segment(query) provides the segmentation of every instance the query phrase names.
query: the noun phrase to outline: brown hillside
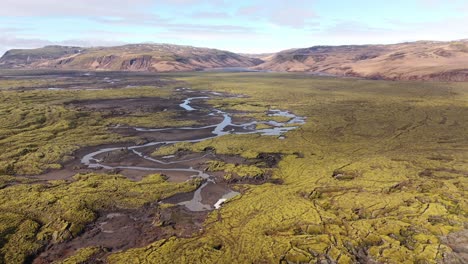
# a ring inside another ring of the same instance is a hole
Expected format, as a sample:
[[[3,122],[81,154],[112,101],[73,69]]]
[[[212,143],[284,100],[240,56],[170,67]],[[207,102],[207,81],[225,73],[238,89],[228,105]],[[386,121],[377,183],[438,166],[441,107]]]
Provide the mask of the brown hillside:
[[[48,46],[40,49],[22,50],[9,50],[0,60],[0,67],[7,68],[24,68],[33,69],[44,68],[78,70],[96,70],[151,71],[158,72],[181,71],[190,71],[224,67],[251,67],[257,65],[263,61],[260,60],[221,50],[164,44],[137,44],[115,47],[86,48],[53,46]]]
[[[468,81],[468,41],[440,42],[422,41],[418,42],[389,45],[334,46],[317,46],[309,48],[284,51],[277,54],[270,60],[254,68],[264,70],[295,72],[310,72],[343,76],[350,76],[377,79],[404,80],[429,80],[452,81]]]

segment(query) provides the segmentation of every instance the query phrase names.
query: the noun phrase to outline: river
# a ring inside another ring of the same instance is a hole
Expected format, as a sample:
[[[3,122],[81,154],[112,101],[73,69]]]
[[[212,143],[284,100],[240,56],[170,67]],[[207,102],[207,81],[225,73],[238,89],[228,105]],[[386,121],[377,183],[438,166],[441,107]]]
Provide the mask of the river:
[[[219,209],[223,202],[240,194],[230,189],[225,190],[215,204],[206,204],[202,202],[202,195],[208,184],[217,184],[216,179],[204,171],[188,167],[184,167],[168,168],[167,165],[179,164],[189,160],[181,160],[171,161],[172,156],[168,156],[158,159],[145,155],[140,150],[151,146],[160,147],[182,142],[195,143],[222,136],[232,134],[258,134],[266,136],[275,136],[279,139],[283,139],[286,132],[296,129],[300,125],[305,124],[305,118],[293,114],[287,111],[273,109],[268,112],[269,117],[280,116],[289,118],[289,121],[283,123],[274,121],[254,121],[238,124],[233,123],[232,118],[232,114],[221,110],[213,108],[208,110],[208,117],[222,117],[222,121],[216,124],[207,126],[193,127],[153,128],[146,128],[132,127],[135,131],[159,133],[157,132],[173,133],[180,131],[192,132],[193,131],[211,129],[211,135],[193,139],[183,140],[159,141],[150,142],[143,145],[138,145],[122,147],[103,148],[88,154],[82,157],[81,163],[90,168],[99,169],[124,169],[161,172],[181,172],[190,173],[192,177],[202,177],[205,181],[193,194],[192,198],[188,200],[177,203],[185,206],[192,211],[204,211],[208,210]],[[110,166],[105,164],[99,159],[96,156],[122,149],[123,148],[128,149],[141,158],[158,165],[155,167],[131,166]],[[223,96],[219,93],[210,92],[208,96],[189,97],[179,105],[184,111],[191,112],[197,111],[202,115],[207,113],[206,109],[197,109],[190,104],[195,100],[203,100],[211,98],[211,96]],[[269,128],[259,129],[255,128],[259,124],[266,124],[270,126]]]

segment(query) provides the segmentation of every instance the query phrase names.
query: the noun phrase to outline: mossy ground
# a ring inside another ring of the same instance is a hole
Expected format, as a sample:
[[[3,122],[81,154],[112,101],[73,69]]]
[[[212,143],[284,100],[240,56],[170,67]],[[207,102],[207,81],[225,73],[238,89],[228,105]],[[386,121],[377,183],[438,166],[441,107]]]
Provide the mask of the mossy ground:
[[[221,162],[223,161],[211,161],[208,166],[207,171],[211,172],[222,171],[224,172],[224,179],[228,181],[234,178],[241,178],[239,179],[248,178],[255,178],[260,177],[266,172],[265,170],[253,165],[236,164]]]
[[[110,210],[114,208],[138,208],[145,204],[160,200],[180,192],[191,192],[201,183],[197,180],[179,184],[168,183],[161,175],[151,175],[136,183],[122,176],[96,173],[77,175],[69,181],[50,181],[46,182],[35,180],[33,176],[52,169],[60,169],[63,163],[78,158],[73,156],[76,151],[84,147],[110,143],[139,141],[135,138],[126,138],[109,130],[108,127],[115,124],[164,126],[177,125],[172,112],[150,113],[137,117],[131,115],[107,118],[109,112],[81,111],[68,106],[67,102],[81,100],[100,99],[154,97],[168,97],[172,95],[172,86],[162,88],[145,86],[132,88],[97,91],[78,90],[74,91],[50,91],[44,90],[0,91],[0,182],[0,263],[22,263],[30,259],[48,244],[61,242],[77,236],[85,226],[93,221],[100,210]],[[27,83],[19,80],[1,81],[0,85],[10,86],[12,81],[22,86]],[[179,125],[190,123],[182,120]],[[38,84],[28,84],[34,86]]]
[[[160,149],[156,155],[171,154],[179,148],[200,151],[211,146],[218,154],[241,155],[251,159],[261,153],[282,153],[283,157],[272,177],[282,180],[283,184],[242,185],[242,195],[228,201],[221,209],[210,214],[203,231],[191,238],[174,238],[158,241],[148,246],[113,254],[107,258],[110,263],[312,263],[321,260],[349,263],[370,260],[387,263],[435,263],[452,250],[441,242],[440,236],[466,228],[468,215],[467,191],[468,187],[468,85],[464,83],[434,83],[394,82],[323,78],[294,74],[241,73],[237,74],[204,74],[164,75],[188,83],[191,88],[248,95],[244,98],[216,100],[220,107],[248,112],[240,115],[265,116],[267,109],[286,109],[307,118],[307,122],[281,140],[276,137],[252,135],[229,135],[193,144],[186,144]],[[133,207],[179,192],[193,190],[199,183],[169,184],[156,175],[139,182],[132,182],[118,175],[77,175],[75,181],[32,184],[12,180],[10,176],[4,178],[0,192],[1,203],[0,236],[4,262],[14,261],[19,262],[38,250],[44,241],[60,240],[76,234],[85,224],[94,220],[94,212],[102,207],[121,206]],[[3,174],[29,174],[60,166],[60,162],[81,146],[128,140],[108,131],[106,119],[99,113],[80,112],[64,107],[63,103],[73,97],[86,99],[93,98],[125,97],[141,95],[156,96],[161,90],[142,88],[107,91],[52,92],[34,91],[20,93],[6,90],[1,93],[1,166]],[[161,96],[169,96],[171,91],[162,89]]]
[[[78,111],[63,104],[75,100],[103,99],[159,96],[168,97],[171,93],[171,87],[157,89],[153,87],[141,87],[128,89],[117,89],[102,91],[39,91],[35,90],[23,92],[6,91],[0,92],[0,146],[2,150],[0,154],[0,173],[9,175],[18,174],[38,174],[48,169],[56,169],[61,167],[60,163],[67,161],[72,153],[82,147],[130,140],[109,131],[108,127],[115,124],[148,126],[151,125],[165,126],[174,125],[185,125],[192,122],[186,121],[173,121],[174,113],[170,112],[152,113],[134,113],[124,116],[107,118],[108,113],[92,111]]]
[[[282,185],[267,184],[243,186],[244,194],[239,198],[233,199],[221,209],[220,216],[214,212],[207,222],[205,233],[190,239],[172,239],[158,242],[145,248],[114,254],[109,257],[110,263],[123,263],[131,261],[142,263],[162,262],[217,263],[254,263],[263,262],[314,263],[319,260],[324,260],[348,263],[370,260],[387,263],[434,263],[442,259],[443,255],[452,249],[440,243],[440,237],[448,233],[463,229],[467,222],[468,205],[467,201],[468,115],[468,86],[463,83],[437,83],[391,82],[322,78],[290,74],[205,74],[180,78],[195,88],[246,95],[250,97],[227,100],[223,106],[227,109],[237,108],[260,112],[270,109],[286,109],[307,118],[307,123],[296,130],[288,133],[285,140],[258,135],[229,135],[195,144],[184,144],[183,148],[198,151],[210,146],[223,154],[239,154],[252,152],[286,153],[273,176],[284,180]],[[159,150],[168,154],[177,150],[176,146]],[[347,176],[335,177],[340,173]]]

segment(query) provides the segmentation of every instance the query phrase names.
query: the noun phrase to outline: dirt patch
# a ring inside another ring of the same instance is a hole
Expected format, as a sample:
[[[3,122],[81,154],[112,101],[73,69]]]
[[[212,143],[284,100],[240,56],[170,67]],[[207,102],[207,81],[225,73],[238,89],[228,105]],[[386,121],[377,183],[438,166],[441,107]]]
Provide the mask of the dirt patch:
[[[158,240],[175,236],[184,238],[189,237],[198,232],[202,229],[202,225],[206,218],[208,212],[191,212],[180,206],[163,209],[154,204],[143,207],[139,209],[129,210],[117,210],[100,212],[99,217],[95,222],[87,227],[81,235],[69,241],[59,244],[51,245],[32,262],[38,264],[43,264],[48,263],[71,256],[80,248],[91,247],[101,247],[105,249],[101,254],[99,259],[103,259],[110,253],[137,247],[142,247]]]
[[[117,167],[121,166],[126,168],[116,169],[115,172],[123,175],[133,180],[140,180],[145,176],[149,174],[159,173],[165,176],[168,181],[173,182],[183,182],[189,180],[192,176],[196,176],[197,173],[189,171],[184,171],[184,168],[190,168],[202,170],[205,163],[209,160],[213,158],[213,154],[209,152],[194,153],[185,151],[180,151],[175,154],[168,157],[154,157],[154,159],[160,161],[161,163],[149,161],[149,160],[141,158],[138,154],[127,148],[123,148],[97,155],[96,158],[100,160],[102,165]],[[136,150],[143,155],[150,156],[151,154],[156,148],[151,147]],[[143,169],[137,169],[140,168],[154,168],[153,170]]]
[[[258,158],[254,161],[256,164],[260,164],[264,163],[266,168],[273,168],[277,167],[277,164],[281,161],[282,157],[282,154],[278,153],[261,153],[256,157]]]
[[[126,137],[137,137],[143,140],[143,142],[154,142],[175,141],[190,140],[194,140],[202,138],[206,138],[214,136],[213,132],[212,134],[213,127],[209,127],[209,128],[193,130],[175,129],[166,130],[154,132],[155,131],[138,131],[132,128],[116,128],[111,130],[122,135]]]
[[[28,176],[26,177],[32,179],[45,181],[62,180],[71,180],[73,176],[79,173],[103,172],[109,172],[114,173],[114,170],[93,169],[89,168],[81,163],[81,158],[85,155],[92,152],[96,151],[102,148],[127,147],[132,145],[135,143],[126,142],[128,143],[120,143],[108,144],[97,146],[93,146],[85,147],[81,148],[73,153],[73,159],[69,161],[62,163],[62,169],[51,169],[40,175]]]
[[[452,252],[444,255],[443,263],[452,264],[457,264],[468,263],[468,230],[466,229],[462,231],[450,234],[446,237],[442,238],[442,243],[448,245],[452,250]]]
[[[256,158],[250,159],[244,158],[240,156],[234,155],[228,155],[216,154],[216,160],[218,160],[227,163],[241,164],[248,165],[253,165],[257,166],[261,168],[276,168],[278,164],[282,158],[282,154],[278,153],[259,153]],[[207,151],[216,152],[216,149],[207,149]]]
[[[158,112],[177,109],[179,108],[174,100],[158,97],[143,97],[139,98],[129,98],[107,99],[95,99],[87,100],[71,101],[66,103],[67,106],[73,107],[79,110],[96,111],[112,111],[113,115],[122,115],[135,112]]]
[[[337,180],[343,181],[352,180],[360,176],[360,173],[357,171],[350,171],[339,169],[337,170],[336,170],[332,173],[332,177]]]
[[[282,158],[282,154],[278,153],[261,153],[256,157],[258,158],[250,159],[243,158],[239,156],[229,155],[216,155],[215,159],[223,162],[238,165],[244,165],[253,166],[264,169],[264,173],[261,174],[254,177],[236,177],[236,175],[232,175],[234,176],[228,180],[224,179],[225,172],[221,171],[217,172],[211,172],[209,173],[215,175],[218,180],[224,181],[230,184],[262,184],[266,183],[281,184],[284,182],[280,179],[272,179],[273,171],[272,169],[276,168],[278,164]]]
[[[422,171],[418,174],[420,177],[430,178],[445,179],[452,179],[459,176],[459,175],[468,176],[468,172],[466,171],[457,170],[452,168],[446,168],[438,167],[440,168],[426,169]]]
[[[139,73],[132,75],[125,72],[89,72],[91,73],[67,71],[58,73],[56,72],[30,72],[30,75],[26,76],[4,76],[3,79],[10,80],[34,79],[47,80],[49,81],[47,83],[39,82],[32,82],[18,87],[14,87],[13,90],[25,91],[30,90],[47,90],[51,88],[62,90],[86,90],[119,89],[145,86],[150,87],[161,87],[177,83],[177,81],[162,78],[156,75]]]
[[[215,183],[209,181],[201,193],[202,203],[208,205],[213,205],[227,193],[231,191],[231,190],[228,184],[219,182]],[[173,196],[162,201],[168,204],[178,204],[190,200],[194,197],[194,192],[187,193],[181,193]]]

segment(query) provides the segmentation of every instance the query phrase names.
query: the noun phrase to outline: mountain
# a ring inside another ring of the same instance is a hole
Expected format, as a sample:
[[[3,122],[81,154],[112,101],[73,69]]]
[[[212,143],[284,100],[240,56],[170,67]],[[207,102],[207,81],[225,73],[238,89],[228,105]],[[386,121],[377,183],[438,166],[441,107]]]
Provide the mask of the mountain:
[[[468,81],[468,40],[447,42],[422,41],[388,45],[316,46],[308,48],[286,50],[278,53],[262,54],[238,54],[222,50],[163,44],[137,44],[114,47],[104,47],[88,48],[57,46],[48,46],[38,49],[18,49],[7,51],[0,60],[0,68],[10,68],[84,70],[146,71],[161,72],[184,71],[192,71],[216,68],[227,68],[238,67],[283,72],[307,72],[325,75],[359,77],[373,79],[404,80]]]
[[[263,62],[262,60],[248,57],[226,51],[195,47],[164,44],[135,44],[115,47],[106,47],[88,48],[57,46],[47,46],[43,48],[35,49],[18,49],[7,51],[0,60],[0,67],[5,68],[19,68],[36,69],[40,68],[51,69],[84,70],[148,71],[159,72],[182,71],[190,71],[224,67],[250,67],[255,66]]]
[[[266,62],[255,67],[255,69],[264,70],[294,72],[309,72],[342,76],[363,77],[373,79],[404,80],[427,80],[450,81],[468,81],[468,40],[446,42],[424,41],[387,45],[359,45],[337,46],[316,46],[308,48],[289,50],[277,53]]]
[[[264,62],[268,61],[277,53],[260,53],[256,54],[252,53],[239,53],[240,55],[252,58],[256,58],[262,60]]]

